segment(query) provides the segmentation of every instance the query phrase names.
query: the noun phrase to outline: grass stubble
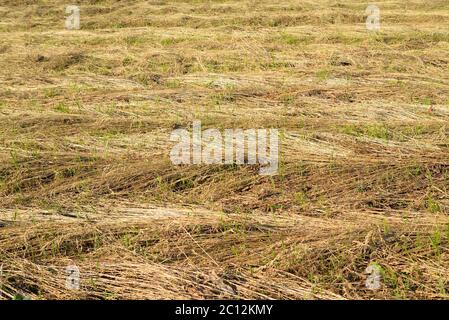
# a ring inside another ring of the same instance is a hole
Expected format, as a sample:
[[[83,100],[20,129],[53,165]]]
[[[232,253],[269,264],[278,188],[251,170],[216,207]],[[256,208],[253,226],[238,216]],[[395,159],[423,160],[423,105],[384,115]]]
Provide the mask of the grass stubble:
[[[381,31],[372,33],[365,30],[365,3],[349,1],[111,1],[81,1],[81,30],[65,30],[64,1],[2,1],[0,5],[0,244],[0,298],[5,299],[409,299],[447,299],[449,287],[449,162],[449,6],[447,1],[376,1],[381,10]],[[257,166],[215,165],[174,166],[169,160],[170,132],[175,128],[189,128],[194,120],[200,120],[204,128],[279,128],[282,133],[279,175],[271,177],[259,176]],[[365,287],[365,268],[374,263],[381,269],[382,285],[376,292]],[[67,290],[65,268],[72,263],[79,267],[81,276],[80,290]]]

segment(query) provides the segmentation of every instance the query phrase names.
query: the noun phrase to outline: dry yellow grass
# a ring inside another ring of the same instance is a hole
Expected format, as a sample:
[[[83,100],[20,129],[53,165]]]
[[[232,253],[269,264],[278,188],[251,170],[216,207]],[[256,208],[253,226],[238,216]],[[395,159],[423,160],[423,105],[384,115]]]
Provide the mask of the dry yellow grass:
[[[81,7],[81,30],[65,30],[65,1],[3,0],[0,4],[0,262],[0,299],[190,299],[216,298],[329,299],[448,299],[449,285],[449,131],[449,2],[441,0],[376,1],[381,10],[381,31],[373,33],[365,29],[365,2],[348,1],[253,1],[131,1],[74,1]],[[259,176],[257,166],[174,166],[169,160],[171,130],[189,126],[197,118],[205,128],[279,128],[282,133],[279,175],[273,177]],[[374,292],[365,288],[365,268],[374,262],[382,268],[382,288]],[[65,267],[76,263],[81,273],[80,291],[65,288]]]

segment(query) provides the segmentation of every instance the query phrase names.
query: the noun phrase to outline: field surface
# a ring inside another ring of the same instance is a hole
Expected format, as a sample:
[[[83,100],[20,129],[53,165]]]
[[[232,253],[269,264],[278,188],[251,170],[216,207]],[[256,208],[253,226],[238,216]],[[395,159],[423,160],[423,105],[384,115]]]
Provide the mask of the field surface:
[[[445,0],[405,0],[375,1],[380,10],[381,28],[378,32],[368,31],[365,24],[367,2],[343,0],[294,1],[290,0],[157,1],[107,0],[74,1],[0,0],[0,299],[376,299],[448,299],[449,287],[449,2]],[[195,120],[201,121],[203,128],[277,128],[281,132],[279,175],[261,176],[257,165],[174,165],[170,160],[170,133],[177,128],[190,128]],[[69,3],[80,6],[81,30],[66,30],[66,8]],[[374,291],[366,287],[368,265],[381,272],[381,287]],[[67,287],[67,265],[79,267],[80,289]]]

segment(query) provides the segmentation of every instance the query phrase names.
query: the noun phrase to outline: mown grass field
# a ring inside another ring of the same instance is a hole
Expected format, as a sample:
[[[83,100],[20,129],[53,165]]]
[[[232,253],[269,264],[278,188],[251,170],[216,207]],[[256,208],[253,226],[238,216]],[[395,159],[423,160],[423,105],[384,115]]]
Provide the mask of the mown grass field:
[[[343,0],[292,1],[254,0],[117,1],[1,0],[0,7],[0,299],[201,299],[205,298],[344,299],[448,299],[449,289],[449,4],[448,0],[376,1],[381,11],[381,31],[372,33],[365,28],[367,2]],[[190,127],[194,120],[200,120],[205,128],[278,128],[281,134],[279,175],[260,176],[255,165],[173,165],[169,158],[171,130]],[[77,3],[81,10],[81,30],[65,30],[65,6]],[[375,263],[382,271],[382,284],[380,290],[367,289],[365,269]],[[80,268],[80,290],[67,290],[65,266],[73,264]]]

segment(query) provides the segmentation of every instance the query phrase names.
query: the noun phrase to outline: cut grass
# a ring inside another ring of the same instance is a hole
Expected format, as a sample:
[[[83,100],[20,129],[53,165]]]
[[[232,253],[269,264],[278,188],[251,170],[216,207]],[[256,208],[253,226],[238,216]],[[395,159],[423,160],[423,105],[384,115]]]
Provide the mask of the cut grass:
[[[448,6],[444,1],[382,2],[381,32],[370,33],[365,30],[365,4],[349,1],[285,2],[263,1],[165,1],[103,0],[82,4],[81,31],[64,30],[64,1],[52,0],[41,6],[29,6],[27,1],[6,2],[8,13],[1,22],[0,31],[4,45],[0,45],[0,260],[4,273],[0,299],[140,299],[151,298],[178,299],[230,298],[247,299],[448,299],[449,224],[448,103]],[[193,120],[200,120],[204,128],[278,128],[282,131],[279,176],[260,177],[257,166],[227,165],[174,166],[169,159],[171,130],[191,127]],[[65,267],[73,262],[81,269],[81,291],[70,291],[65,286]],[[382,287],[377,292],[366,289],[366,267],[374,263],[382,270]]]

